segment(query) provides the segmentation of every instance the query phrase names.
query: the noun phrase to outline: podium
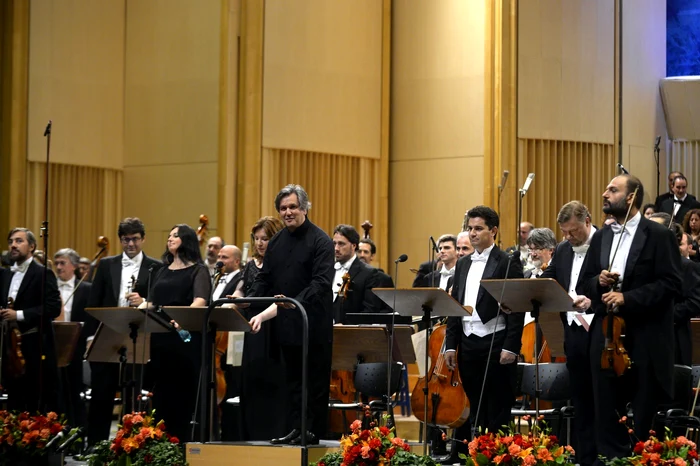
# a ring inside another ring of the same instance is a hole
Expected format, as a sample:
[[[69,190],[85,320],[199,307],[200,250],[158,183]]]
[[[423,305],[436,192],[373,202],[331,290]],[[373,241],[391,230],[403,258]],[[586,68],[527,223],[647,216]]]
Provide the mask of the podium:
[[[427,330],[427,343],[430,339],[431,329],[430,322],[432,317],[463,317],[467,315],[471,315],[472,309],[468,307],[464,307],[448,293],[440,288],[374,288],[372,291],[393,310],[400,315],[409,316],[421,316]],[[425,400],[423,421],[427,426],[428,414],[428,386],[429,378],[427,374],[429,366],[429,344],[426,344],[424,359],[426,371],[425,384],[423,391]],[[423,454],[427,456],[427,429],[424,429]]]
[[[248,321],[234,308],[213,307],[209,316],[209,339],[211,344],[207,345],[211,352],[202,354],[202,366],[200,370],[200,383],[202,406],[208,406],[208,439],[211,439],[214,426],[214,411],[216,407],[216,394],[215,363],[214,358],[216,354],[215,343],[216,331],[234,331],[249,332],[251,327]],[[165,321],[175,320],[182,329],[195,332],[202,332],[205,319],[209,308],[205,307],[183,306],[163,306],[157,314]],[[200,422],[206,422],[204,418],[204,411],[200,411]],[[196,423],[192,423],[193,428],[192,437],[194,438]],[[211,361],[211,368],[207,367],[206,361]],[[196,418],[196,413],[193,413],[193,422]],[[203,342],[207,336],[202,335]],[[201,441],[205,441],[204,436]]]
[[[142,387],[136,387],[136,364],[145,364],[150,356],[150,339],[147,334],[175,331],[174,327],[157,316],[151,311],[129,307],[116,307],[114,308],[85,308],[86,312],[99,320],[100,324],[91,344],[86,352],[86,360],[94,362],[116,362],[120,364],[120,384],[122,395],[122,415],[126,413],[127,386],[132,390],[132,411],[135,410],[135,403]],[[126,382],[126,366],[131,359],[132,369],[131,380]]]
[[[538,335],[540,328],[539,318],[541,312],[550,313],[557,313],[573,310],[573,300],[555,279],[547,278],[539,278],[537,279],[491,279],[481,280],[481,285],[499,304],[513,312],[520,313],[531,312],[535,325],[535,348],[539,348]],[[539,399],[541,391],[539,381],[539,359],[534,357],[535,365],[535,405],[536,419],[539,419]]]

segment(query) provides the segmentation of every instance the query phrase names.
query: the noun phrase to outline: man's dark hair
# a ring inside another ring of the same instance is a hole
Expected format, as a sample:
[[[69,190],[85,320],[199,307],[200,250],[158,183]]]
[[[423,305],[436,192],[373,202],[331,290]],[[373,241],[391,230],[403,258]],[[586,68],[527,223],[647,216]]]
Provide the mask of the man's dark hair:
[[[674,223],[672,227],[672,231],[673,231],[676,237],[678,245],[679,246],[681,245],[682,239],[684,235],[685,234],[681,225],[677,223]]]
[[[145,236],[145,228],[143,222],[139,218],[135,217],[130,217],[122,220],[119,225],[118,230],[118,237],[121,238],[124,236],[131,235],[139,233],[143,239]]]
[[[178,230],[178,236],[181,240],[181,244],[177,251],[179,258],[186,263],[190,263],[203,264],[199,243],[195,230],[186,224],[178,224],[173,226],[171,230],[177,228]],[[165,252],[162,256],[162,260],[166,266],[171,264],[175,258],[169,251],[166,244]]]
[[[376,254],[376,245],[372,239],[368,238],[364,238],[360,240],[359,243],[365,243],[369,245],[370,247],[371,256]]]
[[[335,227],[333,234],[334,235],[338,233],[347,238],[349,242],[357,247],[359,244],[360,239],[359,234],[353,226],[344,224],[340,224]]]
[[[676,181],[680,179],[681,180],[685,181],[687,185],[688,181],[687,178],[682,174],[678,174],[680,175],[675,176],[673,180],[673,186],[675,186]]]
[[[632,194],[638,188],[637,194],[635,198],[634,206],[639,210],[643,206],[644,192],[644,188],[641,181],[636,176],[632,175],[620,175],[626,178],[626,184],[627,194]]]
[[[451,234],[445,234],[439,237],[437,242],[438,248],[440,247],[441,243],[446,242],[450,242],[453,244],[453,248],[456,249],[456,245],[457,239],[455,235]]]
[[[666,227],[668,228],[671,222],[671,215],[665,212],[656,212],[650,216],[650,219],[658,218],[662,220],[662,224]]]
[[[477,218],[482,218],[489,230],[499,226],[499,216],[494,210],[489,207],[481,205],[482,206],[477,206],[471,209],[467,212],[468,219]]]

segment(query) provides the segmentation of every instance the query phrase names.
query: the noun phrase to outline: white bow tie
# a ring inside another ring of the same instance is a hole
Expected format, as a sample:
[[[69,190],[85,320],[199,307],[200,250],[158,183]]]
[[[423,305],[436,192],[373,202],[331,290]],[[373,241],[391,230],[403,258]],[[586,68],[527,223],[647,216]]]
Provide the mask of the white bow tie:
[[[25,261],[24,263],[20,264],[15,263],[15,264],[11,266],[11,271],[14,272],[26,273],[30,263],[30,261]]]
[[[615,222],[615,223],[610,224],[610,226],[614,234],[618,234],[621,233],[622,229],[622,225],[618,224],[620,223]],[[625,228],[625,232],[627,233],[629,232],[627,228]]]
[[[454,268],[447,270],[444,268],[443,267],[440,271],[440,275],[445,276],[453,276],[454,272]]]
[[[488,256],[474,252],[471,256],[472,263],[473,262],[482,262],[486,263],[488,259]]]
[[[73,282],[71,281],[64,281],[60,279],[57,279],[58,284],[59,288],[73,288]]]
[[[132,259],[122,258],[122,266],[125,267],[131,267],[136,266],[136,261]]]
[[[344,265],[343,265],[339,262],[335,262],[334,266],[335,270],[339,270],[343,269],[344,270],[346,269]]]
[[[572,247],[574,252],[577,254],[585,255],[587,252],[590,246],[589,244],[584,244],[580,246],[574,246]]]

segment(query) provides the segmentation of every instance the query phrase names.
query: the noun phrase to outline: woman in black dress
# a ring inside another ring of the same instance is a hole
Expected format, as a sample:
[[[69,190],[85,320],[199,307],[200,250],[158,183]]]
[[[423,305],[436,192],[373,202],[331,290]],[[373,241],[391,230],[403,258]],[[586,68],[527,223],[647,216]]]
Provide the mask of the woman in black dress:
[[[273,325],[264,324],[257,334],[246,333],[242,360],[241,407],[245,440],[268,440],[286,434],[286,391],[284,387],[284,369]],[[244,268],[242,278],[234,297],[245,297],[261,268],[269,240],[284,227],[278,218],[267,216],[259,219],[251,229],[251,235],[254,245],[252,256],[253,260],[248,261]],[[266,306],[253,306],[240,310],[248,320],[266,308]]]
[[[201,332],[191,332],[191,340],[187,342],[176,332],[151,334],[151,366],[155,383],[153,394],[153,406],[156,411],[156,418],[164,420],[168,432],[184,442],[193,440],[191,423],[195,409],[200,367],[201,343]],[[203,263],[196,234],[192,228],[184,224],[178,224],[171,230],[162,259],[164,266],[155,275],[150,294],[151,304],[155,306],[206,306],[211,295],[211,279],[207,268]]]

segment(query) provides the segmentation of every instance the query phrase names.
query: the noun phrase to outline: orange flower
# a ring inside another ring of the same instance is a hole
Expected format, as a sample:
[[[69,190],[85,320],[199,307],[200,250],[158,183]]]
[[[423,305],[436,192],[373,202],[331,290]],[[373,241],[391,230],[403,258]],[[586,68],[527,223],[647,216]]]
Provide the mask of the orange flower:
[[[686,466],[687,463],[682,458],[678,457],[676,457],[674,461],[674,466]]]
[[[537,462],[537,461],[534,456],[530,454],[523,458],[523,465],[526,466],[535,466]]]
[[[537,452],[537,458],[544,461],[553,461],[554,459],[551,454],[547,448],[540,448]]]
[[[493,462],[498,465],[499,464],[502,462],[505,455],[505,454],[503,455],[498,455],[493,458]]]
[[[139,445],[136,439],[132,437],[131,438],[127,438],[122,441],[122,447],[127,454],[132,452],[130,451],[137,449],[138,449]]]
[[[513,456],[517,455],[521,451],[521,447],[518,445],[514,443],[512,443],[512,444],[508,446],[508,450],[509,454]]]

